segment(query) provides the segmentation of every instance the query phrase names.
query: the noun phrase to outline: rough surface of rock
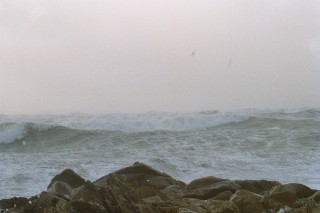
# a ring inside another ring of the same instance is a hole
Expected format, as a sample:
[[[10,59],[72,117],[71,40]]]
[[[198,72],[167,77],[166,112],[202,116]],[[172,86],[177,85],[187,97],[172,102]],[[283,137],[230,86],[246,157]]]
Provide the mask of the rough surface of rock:
[[[240,213],[240,211],[238,207],[234,203],[229,201],[213,200],[209,200],[207,205],[206,206],[207,213]]]
[[[0,200],[0,209],[9,209],[11,208],[23,206],[27,204],[28,203],[28,199],[23,197],[13,197],[15,198],[7,199]]]
[[[193,190],[187,190],[185,193],[184,197],[200,199],[202,199],[204,200],[212,198],[223,192],[227,191],[231,191],[233,194],[236,190],[240,189],[240,186],[236,183],[232,181],[221,181],[210,185],[204,186],[206,187],[197,188]]]
[[[274,187],[282,184],[276,181],[258,180],[236,180],[235,183],[237,183],[240,187],[242,190],[246,190],[251,192],[259,194],[263,194],[265,191],[269,191]]]
[[[86,181],[70,169],[67,169],[53,178],[48,187],[48,189],[30,198],[13,198],[0,200],[0,213],[105,213],[225,213],[272,213],[283,212],[320,213],[320,195],[319,191],[313,190],[308,187],[301,184],[286,184],[282,185],[278,182],[261,180],[256,181],[252,180],[242,180],[233,181],[225,179],[213,177],[207,177],[198,179],[193,181],[187,185],[181,181],[175,179],[166,173],[160,172],[142,163],[136,163],[131,166],[119,170],[109,174],[95,181]]]
[[[53,184],[57,181],[63,182],[69,184],[72,188],[76,188],[84,184],[85,182],[86,181],[72,170],[70,169],[66,169],[59,174],[54,177],[49,184],[47,188],[47,189],[51,188]]]
[[[201,178],[191,181],[186,187],[187,190],[192,190],[205,187],[222,181],[226,181],[229,179],[224,179],[212,176],[208,176],[208,177]]]
[[[288,192],[295,195],[298,198],[306,198],[312,196],[316,191],[311,189],[308,187],[302,184],[294,183],[288,183],[290,184],[279,185],[274,187],[271,191],[271,196],[273,195],[280,194],[286,192]]]
[[[225,191],[221,193],[212,198],[212,200],[229,200],[233,193],[230,191]]]
[[[244,190],[238,190],[236,193],[231,196],[230,201],[236,204],[242,213],[261,213],[263,209],[263,207],[261,201],[263,197],[260,195]]]

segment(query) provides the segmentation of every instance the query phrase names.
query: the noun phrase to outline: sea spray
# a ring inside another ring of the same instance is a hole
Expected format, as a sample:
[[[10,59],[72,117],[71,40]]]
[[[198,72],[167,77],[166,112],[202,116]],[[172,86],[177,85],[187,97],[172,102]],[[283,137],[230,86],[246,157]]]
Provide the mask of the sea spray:
[[[320,157],[320,109],[302,109],[300,110],[243,110],[232,112],[220,112],[212,111],[189,113],[162,113],[128,114],[91,115],[81,114],[59,115],[36,115],[24,116],[0,115],[0,170],[2,171],[0,179],[0,198],[16,196],[31,196],[44,189],[52,176],[67,168],[71,168],[87,179],[92,180],[138,160],[187,182],[199,177],[211,175],[227,178],[238,179],[262,179],[277,180],[281,182],[299,182],[314,188],[319,188],[320,169],[318,164]]]

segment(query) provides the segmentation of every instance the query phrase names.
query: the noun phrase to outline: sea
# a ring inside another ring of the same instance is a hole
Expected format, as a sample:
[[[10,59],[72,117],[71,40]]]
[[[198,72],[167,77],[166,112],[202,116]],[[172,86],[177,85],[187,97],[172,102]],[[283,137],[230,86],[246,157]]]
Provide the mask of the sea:
[[[274,110],[256,109],[239,110],[228,112],[222,112],[214,110],[188,113],[170,113],[152,112],[141,114],[104,114],[98,115],[84,114],[44,115],[0,115],[0,199],[18,196],[28,197],[33,196],[46,189],[51,179],[66,168],[70,168],[86,179],[93,181],[100,177],[137,162],[141,162],[187,183],[200,177],[213,176],[235,180],[244,179],[258,180],[262,179],[275,180],[283,183],[298,182],[315,189],[320,189],[320,108],[304,108],[302,109],[278,109]]]

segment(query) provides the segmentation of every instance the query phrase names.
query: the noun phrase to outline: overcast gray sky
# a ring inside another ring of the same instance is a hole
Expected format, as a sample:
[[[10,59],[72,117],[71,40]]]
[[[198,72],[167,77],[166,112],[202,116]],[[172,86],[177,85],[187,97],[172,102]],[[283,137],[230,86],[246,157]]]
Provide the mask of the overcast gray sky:
[[[320,107],[320,0],[314,0],[134,0],[0,0],[0,113],[68,113],[72,112],[95,113],[132,113],[154,111],[194,111],[214,109],[223,110],[231,110],[247,108],[277,108]]]

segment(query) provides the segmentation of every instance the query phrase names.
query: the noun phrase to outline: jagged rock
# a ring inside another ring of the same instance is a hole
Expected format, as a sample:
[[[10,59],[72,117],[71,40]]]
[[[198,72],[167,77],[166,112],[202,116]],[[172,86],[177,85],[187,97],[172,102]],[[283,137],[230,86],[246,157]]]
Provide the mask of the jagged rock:
[[[209,176],[207,177],[196,179],[190,182],[186,187],[187,190],[192,190],[205,187],[222,181],[226,181],[229,179],[224,179],[212,176]]]
[[[218,200],[211,200],[213,199],[209,200],[206,206],[207,213],[240,213],[239,209],[236,204],[232,203],[234,202]]]
[[[238,190],[236,193],[231,196],[230,201],[236,204],[242,213],[261,213],[263,209],[261,202],[261,201],[263,197],[262,196],[249,191],[243,190]]]
[[[240,189],[240,186],[234,182],[232,181],[221,181],[210,185],[208,185],[204,187],[195,189],[194,190],[186,191],[184,196],[183,197],[191,198],[202,199],[204,200],[212,198],[221,193],[225,191],[229,191],[234,192],[239,189]]]
[[[63,199],[46,192],[42,192],[42,193],[38,195],[38,196],[31,199],[30,200],[26,206],[24,212],[27,213],[43,212],[54,213],[64,213],[69,211],[70,207],[69,202]]]
[[[139,203],[141,199],[134,189],[130,186],[128,182],[126,181],[124,176],[115,174],[116,173],[112,173],[108,175],[101,178],[94,182],[94,186],[95,185],[100,188],[101,191],[105,199],[105,203],[106,207],[109,211],[110,212],[114,213],[121,212],[135,212],[133,207],[135,203]]]
[[[166,187],[176,186],[180,188],[184,188],[186,184],[181,181],[177,180],[166,174],[153,169],[145,164],[139,163],[135,163],[133,166],[124,168],[113,173],[113,177],[117,176],[123,180],[121,181],[131,188],[132,191],[133,189],[140,199],[154,196],[158,196],[163,199],[167,199],[166,195],[160,191],[168,188]],[[99,185],[110,185],[111,179],[112,179],[110,175],[107,175],[97,180],[95,183]]]
[[[74,203],[74,202],[79,203],[82,205],[81,202],[88,203],[92,208],[92,206],[97,207],[94,209],[99,209],[102,211],[106,210],[105,209],[105,202],[103,194],[101,190],[95,185],[89,181],[86,181],[84,185],[72,191],[71,198],[71,202]]]
[[[246,190],[257,194],[262,194],[266,191],[270,191],[274,186],[282,185],[280,183],[276,181],[258,180],[235,180],[237,181],[233,181],[238,184],[242,190]]]
[[[86,181],[72,170],[70,169],[66,169],[59,174],[54,177],[49,184],[47,188],[47,189],[51,188],[53,184],[57,181],[63,182],[69,184],[72,188],[76,188],[83,185],[85,182]]]
[[[112,213],[175,213],[179,212],[190,213],[261,213],[259,212],[268,213],[285,212],[304,213],[320,213],[320,193],[301,184],[291,184],[279,185],[279,182],[260,180],[256,181],[250,180],[240,180],[234,181],[213,177],[207,177],[198,179],[193,181],[187,185],[181,181],[175,179],[165,173],[160,172],[142,163],[136,163],[131,166],[121,169],[113,173],[107,175],[93,182],[86,181],[70,169],[65,170],[60,174],[54,177],[49,185],[47,190],[29,199],[25,198],[16,198],[0,200],[0,213],[6,212],[11,213]],[[264,197],[260,196],[264,193]]]

